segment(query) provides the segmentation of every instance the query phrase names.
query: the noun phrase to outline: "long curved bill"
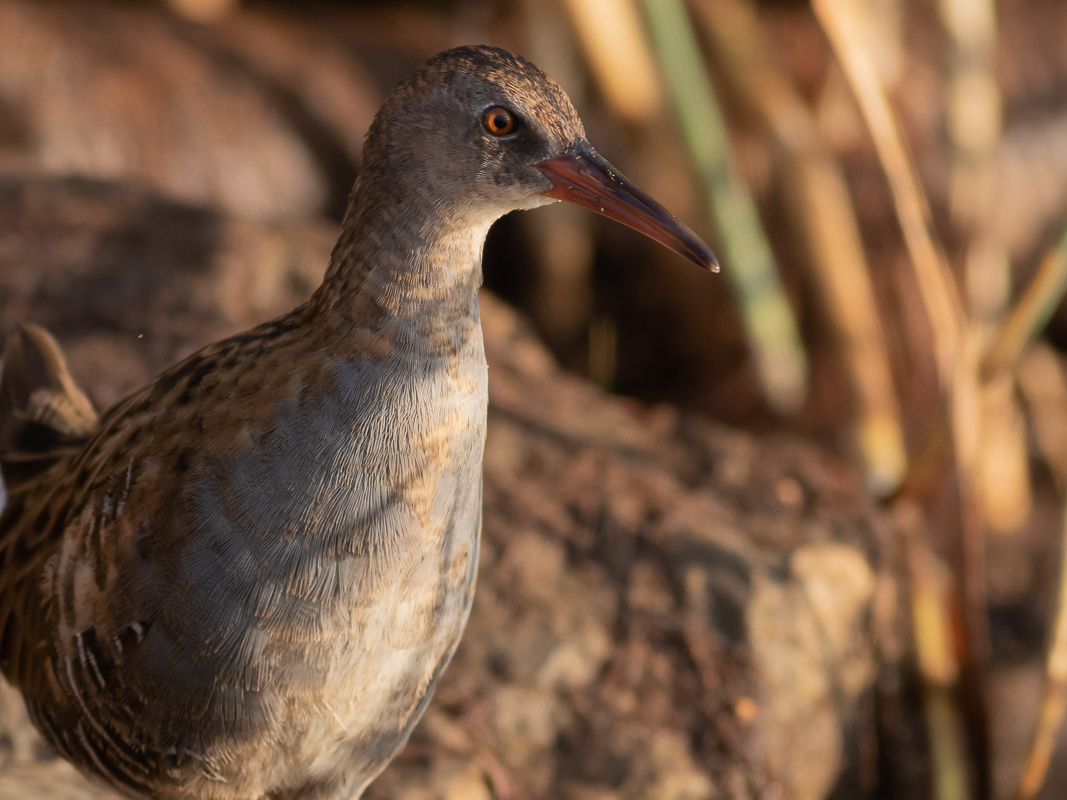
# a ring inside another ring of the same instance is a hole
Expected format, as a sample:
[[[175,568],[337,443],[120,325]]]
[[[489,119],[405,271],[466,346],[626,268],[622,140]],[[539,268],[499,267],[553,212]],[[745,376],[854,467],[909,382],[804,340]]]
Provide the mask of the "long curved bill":
[[[720,269],[713,253],[696,234],[659,204],[632,184],[586,143],[573,152],[547,159],[534,166],[549,179],[553,186],[541,194],[587,208],[633,228],[704,268],[716,272]]]

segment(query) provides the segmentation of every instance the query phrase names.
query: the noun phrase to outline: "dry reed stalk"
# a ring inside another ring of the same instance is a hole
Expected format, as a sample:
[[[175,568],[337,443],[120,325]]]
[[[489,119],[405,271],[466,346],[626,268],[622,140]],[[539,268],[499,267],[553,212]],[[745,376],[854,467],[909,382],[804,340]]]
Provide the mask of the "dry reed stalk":
[[[972,505],[977,502],[976,475],[978,454],[979,404],[978,356],[980,344],[968,328],[950,269],[934,237],[930,224],[928,207],[868,44],[870,26],[864,6],[857,0],[814,0],[814,9],[848,78],[865,118],[892,191],[897,213],[933,333],[935,357],[951,420],[961,503],[963,583],[970,642],[976,662],[982,664],[988,652],[988,622],[986,618],[984,535]]]
[[[216,22],[235,10],[239,4],[239,0],[167,0],[167,4],[174,12],[183,17],[197,23],[209,23]]]
[[[978,471],[980,450],[981,400],[979,369],[982,346],[978,330],[969,324],[962,307],[949,265],[935,239],[926,201],[872,55],[870,22],[865,5],[858,0],[813,0],[814,10],[829,39],[857,99],[890,184],[894,202],[933,335],[933,349],[950,422],[957,475],[961,537],[960,579],[963,599],[964,638],[960,650],[961,676],[960,688],[966,697],[967,735],[978,781],[972,790],[979,796],[986,796],[989,784],[988,742],[984,701],[980,686],[982,665],[988,660],[989,640],[985,575],[985,538],[979,506]],[[937,759],[936,739],[931,753]],[[931,719],[930,735],[936,735]]]
[[[1036,273],[1000,328],[984,359],[981,372],[987,380],[1000,371],[1013,370],[1027,347],[1043,329],[1062,299],[1067,288],[1067,231],[1065,231],[1055,248],[1044,257]]]
[[[1020,533],[1030,516],[1033,507],[1026,424],[1017,396],[1014,377],[1008,375],[985,382],[981,387],[981,436],[977,455],[975,476],[977,496],[985,528],[992,534],[1011,535]]]
[[[973,318],[996,323],[1010,299],[1010,266],[1005,249],[988,224],[996,207],[997,190],[996,158],[1001,138],[1001,98],[995,72],[996,38],[996,12],[994,0],[938,0],[941,17],[952,43],[949,75],[947,132],[953,147],[953,172],[951,178],[950,208],[955,225],[970,238],[966,266],[969,308]]]
[[[732,82],[738,86],[741,95],[754,106],[785,151],[790,164],[787,174],[797,201],[793,203],[807,239],[820,292],[840,342],[857,405],[855,437],[866,466],[868,485],[876,496],[886,496],[901,480],[907,463],[898,405],[880,320],[858,226],[842,171],[819,137],[816,123],[810,110],[775,64],[761,30],[756,11],[750,0],[704,0],[693,6],[696,18],[710,36]]]
[[[651,37],[660,60],[687,146],[695,165],[723,250],[724,275],[729,279],[743,319],[761,384],[771,407],[782,413],[797,411],[807,395],[807,359],[791,307],[779,279],[778,268],[752,196],[740,176],[730,150],[728,132],[709,79],[692,25],[681,0],[645,0],[644,4]]]
[[[1067,511],[1065,511],[1062,533],[1060,574],[1060,588],[1051,644],[1046,665],[1047,682],[1029,756],[1013,800],[1031,800],[1042,786],[1047,771],[1053,747],[1067,707]]]
[[[965,319],[950,269],[931,232],[928,207],[891,108],[868,42],[870,27],[864,6],[857,0],[813,0],[814,10],[843,68],[865,118],[892,191],[898,216],[933,333],[935,356],[943,388],[948,394],[955,378],[954,362]]]
[[[992,344],[987,349],[980,365],[980,379],[983,387],[1013,374],[1027,396],[1036,391],[1033,380],[1019,372],[1021,361],[1035,354],[1033,343],[1067,292],[1067,230],[1056,247],[1047,254],[1005,321],[1000,326]],[[941,466],[950,443],[948,425],[939,425],[930,436],[926,444],[912,460],[902,485],[894,496],[915,497],[929,495],[930,487],[938,483],[944,470]],[[1046,453],[1054,470],[1067,482],[1067,461]],[[1045,367],[1055,361],[1047,357],[1041,359],[1036,368],[1047,378]],[[1035,409],[1031,408],[1034,425],[1040,426],[1044,424],[1037,416]],[[1054,447],[1054,453],[1067,453],[1067,445],[1062,449]],[[1045,434],[1038,430],[1039,443],[1045,442]],[[1059,414],[1058,406],[1051,414]]]
[[[1067,491],[1067,378],[1057,352],[1047,343],[1039,341],[1027,349],[1025,354],[1020,360],[1015,373],[1019,389],[1023,397],[1029,421],[1033,427],[1035,444],[1052,473],[1061,492]]]
[[[592,74],[606,101],[619,116],[630,122],[646,122],[655,116],[663,106],[662,92],[654,61],[638,9],[632,0],[563,0]]]
[[[978,482],[977,476],[982,438],[982,388],[978,379],[981,351],[981,341],[977,329],[967,328],[962,334],[957,351],[955,365],[956,372],[948,399],[948,407],[959,496],[962,543],[962,582],[967,605],[966,612],[973,658],[979,663],[984,663],[989,654],[989,642],[985,574],[985,556],[986,544],[979,507]]]
[[[1001,99],[995,71],[996,13],[994,0],[940,0],[938,7],[951,43],[948,83],[947,132],[954,152],[950,188],[950,208],[955,228],[966,238],[964,278],[971,324],[977,326],[986,342],[1003,316],[1010,297],[1011,273],[1007,249],[991,223],[998,199],[998,155],[1001,138]],[[1025,426],[1010,383],[1000,381],[983,386],[981,439],[976,466],[977,493],[986,527],[991,532],[1009,534],[1020,530],[1031,512],[1032,502]]]
[[[787,78],[775,64],[762,32],[756,10],[750,0],[699,0],[691,5],[696,20],[707,33],[723,63],[728,77],[740,90],[739,94],[759,113],[777,140],[792,153],[804,153],[820,147],[815,123],[809,110]]]
[[[1064,434],[1062,412],[1067,394],[1064,372],[1058,358],[1049,348],[1029,347],[1061,300],[1067,285],[1067,234],[1063,235],[1057,247],[1047,255],[1004,325],[988,354],[984,367],[991,376],[1002,375],[1017,368],[1020,385],[1031,401],[1031,411],[1039,443],[1062,485],[1064,478]],[[1029,755],[1014,796],[1015,800],[1029,800],[1037,794],[1043,784],[1057,735],[1067,708],[1067,512],[1065,512],[1061,546],[1060,588],[1046,670],[1047,681]],[[1053,406],[1051,415],[1038,407],[1038,392],[1049,396],[1043,398]]]
[[[966,800],[971,796],[968,777],[964,723],[954,695],[960,676],[960,666],[953,643],[952,582],[951,573],[930,548],[922,512],[916,504],[905,500],[893,505],[894,520],[904,545],[910,584],[912,621],[918,666],[923,685],[923,706],[933,769],[933,787],[935,800]]]
[[[885,497],[898,486],[906,470],[907,460],[899,406],[890,368],[880,319],[857,225],[850,202],[847,186],[838,164],[829,157],[813,154],[797,159],[794,171],[799,204],[824,301],[837,330],[858,405],[857,439],[865,461],[868,486],[877,497]]]
[[[904,44],[904,0],[865,0],[865,5],[878,36],[870,40],[872,56],[877,66],[882,81],[889,91],[895,90],[904,74],[906,55]]]
[[[570,347],[587,335],[595,303],[592,276],[595,248],[592,216],[569,204],[559,203],[544,209],[541,214],[524,216],[518,221],[529,241],[528,248],[536,267],[530,311],[545,339],[553,346]],[[585,65],[582,58],[597,72],[587,42],[581,37],[561,36],[560,31],[568,27],[567,10],[555,3],[546,3],[541,0],[526,0],[521,6],[528,53],[532,60],[566,86],[577,107],[582,108],[587,101],[583,77]],[[615,382],[612,374],[606,384]]]

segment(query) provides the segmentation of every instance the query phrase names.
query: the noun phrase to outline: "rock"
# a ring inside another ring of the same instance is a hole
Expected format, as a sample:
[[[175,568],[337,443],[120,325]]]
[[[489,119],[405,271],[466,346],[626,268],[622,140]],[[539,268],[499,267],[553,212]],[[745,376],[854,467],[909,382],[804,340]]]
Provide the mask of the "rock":
[[[470,764],[462,772],[445,782],[444,795],[444,800],[493,800],[483,770],[475,764]]]
[[[634,753],[635,759],[629,776],[622,788],[621,795],[624,800],[710,800],[717,794],[709,777],[693,763],[688,744],[680,733],[672,731],[656,731],[649,741],[643,741]]]
[[[101,407],[109,406],[157,373],[161,365],[175,362],[202,346],[287,310],[320,283],[337,231],[328,222],[270,226],[229,218],[215,211],[166,200],[139,187],[78,178],[0,178],[0,335],[4,335],[16,321],[32,319],[50,328],[65,346],[75,377]]]
[[[141,182],[176,200],[201,203],[260,220],[331,213],[338,219],[354,178],[364,134],[379,104],[379,90],[338,28],[341,21],[307,9],[295,16],[242,8],[215,25],[188,25],[155,4],[0,1],[0,169],[34,170]]]

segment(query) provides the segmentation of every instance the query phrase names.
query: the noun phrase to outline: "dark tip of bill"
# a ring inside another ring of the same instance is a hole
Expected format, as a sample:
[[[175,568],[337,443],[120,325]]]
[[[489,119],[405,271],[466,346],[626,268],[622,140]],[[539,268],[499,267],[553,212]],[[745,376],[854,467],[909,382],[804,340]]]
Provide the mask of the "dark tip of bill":
[[[689,246],[683,254],[690,260],[699,266],[706,269],[711,272],[716,273],[720,272],[720,265],[714,253],[705,245],[703,241],[694,237],[695,241],[689,242]]]

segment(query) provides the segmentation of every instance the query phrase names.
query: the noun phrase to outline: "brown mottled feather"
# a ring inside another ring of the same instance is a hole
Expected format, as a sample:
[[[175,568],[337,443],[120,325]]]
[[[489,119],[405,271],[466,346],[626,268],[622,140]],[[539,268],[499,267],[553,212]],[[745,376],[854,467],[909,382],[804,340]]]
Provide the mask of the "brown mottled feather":
[[[40,326],[26,324],[18,327],[7,339],[0,367],[0,468],[8,497],[0,522],[0,673],[32,695],[59,701],[46,679],[45,663],[47,652],[34,637],[26,637],[27,632],[44,630],[54,618],[51,606],[40,594],[40,576],[62,533],[62,527],[52,524],[50,506],[39,498],[41,484],[32,481],[59,461],[79,451],[97,424],[96,414],[86,396],[76,387],[57,342]],[[25,519],[33,520],[31,526],[16,524]]]

